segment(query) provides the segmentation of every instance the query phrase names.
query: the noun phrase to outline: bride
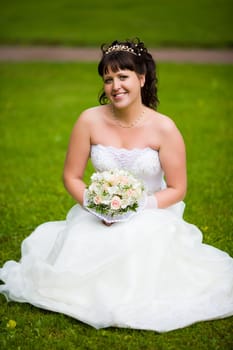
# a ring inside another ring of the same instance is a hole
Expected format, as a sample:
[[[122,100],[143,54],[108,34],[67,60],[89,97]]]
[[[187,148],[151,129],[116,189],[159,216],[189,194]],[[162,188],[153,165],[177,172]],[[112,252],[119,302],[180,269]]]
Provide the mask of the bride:
[[[72,132],[64,169],[64,183],[67,190],[78,203],[69,212],[65,221],[44,223],[22,242],[22,257],[20,262],[8,261],[0,271],[0,278],[3,282],[0,289],[7,299],[19,302],[27,302],[38,307],[69,315],[96,328],[113,326],[152,330],[163,332],[181,328],[196,322],[226,317],[233,314],[233,260],[228,254],[213,247],[202,243],[202,234],[197,227],[183,220],[184,198],[186,190],[185,148],[182,136],[171,119],[157,112],[157,83],[155,62],[143,43],[138,40],[121,42],[115,41],[110,46],[102,46],[102,57],[97,69],[103,80],[103,91],[100,97],[100,106],[88,109],[81,114],[76,123]],[[83,176],[89,157],[98,172],[117,168],[129,171],[144,182],[146,189],[146,205],[127,221],[109,223],[103,218],[95,216],[87,210],[86,189]]]

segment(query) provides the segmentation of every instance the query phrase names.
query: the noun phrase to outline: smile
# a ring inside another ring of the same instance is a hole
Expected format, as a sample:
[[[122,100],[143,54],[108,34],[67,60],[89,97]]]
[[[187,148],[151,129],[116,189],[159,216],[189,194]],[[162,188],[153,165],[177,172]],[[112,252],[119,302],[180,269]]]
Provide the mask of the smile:
[[[125,96],[123,95],[127,94],[127,92],[119,92],[121,93],[116,93],[112,94],[112,96],[117,98],[118,97]]]

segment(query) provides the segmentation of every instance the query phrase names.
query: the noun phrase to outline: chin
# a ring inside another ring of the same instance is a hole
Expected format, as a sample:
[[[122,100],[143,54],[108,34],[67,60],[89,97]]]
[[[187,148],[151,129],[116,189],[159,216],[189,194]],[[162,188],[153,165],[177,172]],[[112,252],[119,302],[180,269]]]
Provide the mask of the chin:
[[[122,99],[121,101],[112,101],[112,105],[116,108],[117,108],[121,109],[126,108],[130,106],[130,103],[129,102]]]

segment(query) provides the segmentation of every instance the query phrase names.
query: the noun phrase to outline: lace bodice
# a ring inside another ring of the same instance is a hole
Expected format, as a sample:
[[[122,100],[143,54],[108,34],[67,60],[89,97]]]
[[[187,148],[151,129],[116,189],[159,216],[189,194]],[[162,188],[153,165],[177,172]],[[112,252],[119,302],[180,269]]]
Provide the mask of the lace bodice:
[[[143,180],[147,188],[148,193],[153,193],[159,190],[164,186],[163,176],[164,174],[160,162],[159,158],[158,151],[152,149],[148,147],[143,149],[135,148],[130,150],[122,148],[117,148],[109,146],[97,145],[92,145],[91,150],[91,159],[95,170],[100,172],[111,169],[116,168],[124,169],[129,171],[139,178]]]

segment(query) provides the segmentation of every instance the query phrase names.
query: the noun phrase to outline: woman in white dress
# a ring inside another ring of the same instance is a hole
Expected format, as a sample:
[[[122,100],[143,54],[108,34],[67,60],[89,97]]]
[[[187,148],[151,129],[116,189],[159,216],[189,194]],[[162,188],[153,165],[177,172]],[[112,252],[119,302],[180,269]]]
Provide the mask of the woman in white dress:
[[[69,212],[65,221],[43,223],[28,237],[22,242],[22,257],[20,262],[8,261],[0,271],[0,279],[5,283],[0,286],[0,291],[10,300],[29,303],[38,307],[69,315],[96,328],[113,326],[152,330],[163,332],[187,326],[195,322],[231,316],[233,312],[233,260],[228,254],[208,245],[202,243],[202,234],[197,227],[184,221],[182,217],[184,208],[183,200],[186,190],[185,146],[180,133],[172,120],[156,111],[157,102],[156,73],[154,60],[141,41],[137,40],[121,42],[115,41],[110,45],[102,47],[102,57],[97,70],[103,79],[103,92],[100,98],[100,106],[88,109],[81,114],[74,127],[71,137],[64,169],[64,183],[68,191],[78,203]],[[83,173],[90,157],[96,170],[100,172],[116,168],[127,170],[143,181],[147,190],[145,207],[128,220],[110,224],[86,210],[86,186],[83,180]]]

